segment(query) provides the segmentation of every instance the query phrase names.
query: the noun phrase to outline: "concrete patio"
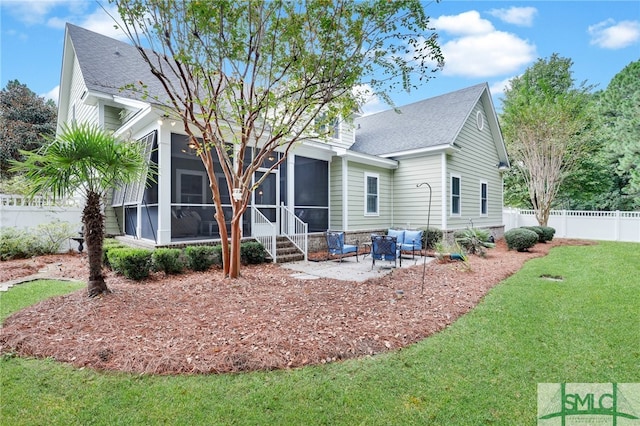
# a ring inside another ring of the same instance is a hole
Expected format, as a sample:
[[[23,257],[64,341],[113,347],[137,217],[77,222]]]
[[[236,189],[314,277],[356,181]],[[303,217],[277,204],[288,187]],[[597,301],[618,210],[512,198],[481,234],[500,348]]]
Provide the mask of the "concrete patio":
[[[280,266],[293,271],[291,276],[300,279],[309,279],[328,278],[341,280],[362,282],[369,279],[383,276],[391,272],[394,268],[393,262],[383,261],[377,261],[372,269],[372,260],[370,256],[366,255],[365,257],[359,256],[359,261],[353,256],[343,258],[342,262],[338,259],[323,261],[304,261],[285,263]],[[415,259],[408,257],[403,257],[402,262],[402,268],[410,267],[417,264],[422,265],[424,261],[429,262],[435,259],[430,257],[422,257],[416,256]],[[400,268],[399,260],[396,267]]]

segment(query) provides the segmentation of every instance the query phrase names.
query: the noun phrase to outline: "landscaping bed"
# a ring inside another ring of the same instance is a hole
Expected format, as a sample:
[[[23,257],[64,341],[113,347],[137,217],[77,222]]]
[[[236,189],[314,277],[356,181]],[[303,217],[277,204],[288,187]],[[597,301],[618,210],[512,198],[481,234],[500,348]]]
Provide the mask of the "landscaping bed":
[[[441,330],[474,307],[492,287],[518,270],[527,259],[545,255],[554,245],[587,244],[583,241],[555,240],[545,244],[537,244],[528,252],[508,251],[503,240],[483,258],[470,255],[467,262],[445,263],[430,262],[426,267],[423,289],[423,264],[396,270],[388,275],[362,283],[329,279],[299,280],[290,275],[294,272],[272,264],[243,267],[241,279],[226,280],[216,268],[201,273],[191,272],[168,276],[158,272],[141,282],[130,281],[109,271],[105,274],[112,294],[88,300],[85,290],[50,299],[16,313],[4,322],[0,339],[0,351],[24,356],[49,357],[81,367],[153,374],[219,373],[290,368],[376,354],[404,347]],[[50,276],[87,280],[88,272],[86,254],[48,255],[32,259],[0,262],[0,282],[36,272],[46,266]]]

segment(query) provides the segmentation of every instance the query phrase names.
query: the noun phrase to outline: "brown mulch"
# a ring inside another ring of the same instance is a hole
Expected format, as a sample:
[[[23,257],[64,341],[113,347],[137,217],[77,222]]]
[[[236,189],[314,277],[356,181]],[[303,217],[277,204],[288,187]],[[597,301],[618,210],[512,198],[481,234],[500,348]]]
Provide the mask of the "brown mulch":
[[[107,282],[113,294],[89,300],[85,290],[46,300],[12,315],[3,324],[0,339],[0,352],[23,356],[48,357],[80,367],[153,374],[217,373],[290,368],[376,354],[407,346],[439,331],[476,306],[489,289],[521,268],[525,260],[546,255],[553,246],[586,243],[559,239],[546,244],[538,244],[527,253],[508,251],[502,239],[484,258],[470,256],[467,264],[432,262],[426,265],[424,291],[422,291],[423,264],[397,270],[388,275],[361,283],[330,279],[302,280],[291,277],[294,272],[272,264],[243,267],[241,279],[225,280],[219,270],[168,276],[158,273],[141,282],[134,282],[106,271]],[[50,275],[85,280],[88,274],[86,254],[63,254],[30,259],[0,262],[0,282],[33,273],[49,264]]]

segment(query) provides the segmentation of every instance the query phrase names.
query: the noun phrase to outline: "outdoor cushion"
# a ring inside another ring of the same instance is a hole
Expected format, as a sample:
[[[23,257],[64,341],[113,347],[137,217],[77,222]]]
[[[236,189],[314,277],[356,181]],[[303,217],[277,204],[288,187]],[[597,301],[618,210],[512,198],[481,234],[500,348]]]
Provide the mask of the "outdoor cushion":
[[[400,245],[404,244],[405,238],[405,230],[399,230],[389,229],[387,235],[392,237],[396,237],[396,242],[399,246]]]
[[[356,253],[356,259],[358,262],[357,253],[358,247],[355,245],[344,244],[344,232],[337,232],[327,231],[326,236],[327,241],[328,251],[330,255],[342,255],[350,253]],[[342,256],[340,259],[342,260]]]
[[[406,230],[404,234],[404,241],[402,244],[402,250],[421,249],[422,247],[422,237],[423,231],[420,230],[416,231],[412,231]]]

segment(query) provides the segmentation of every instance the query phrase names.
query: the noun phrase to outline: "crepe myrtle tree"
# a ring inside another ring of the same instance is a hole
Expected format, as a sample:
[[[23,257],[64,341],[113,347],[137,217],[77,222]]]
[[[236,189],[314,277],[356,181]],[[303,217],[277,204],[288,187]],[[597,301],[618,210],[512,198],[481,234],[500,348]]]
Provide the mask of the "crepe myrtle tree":
[[[121,27],[138,50],[164,89],[162,96],[153,96],[146,81],[133,82],[126,88],[141,91],[182,122],[192,145],[207,171],[221,237],[224,274],[232,279],[240,275],[240,258],[241,218],[248,206],[252,192],[269,174],[254,182],[254,173],[263,165],[273,169],[283,162],[294,145],[306,139],[327,137],[332,124],[353,114],[361,101],[353,88],[362,87],[390,103],[388,91],[398,88],[408,91],[430,78],[443,64],[443,57],[422,5],[418,0],[370,0],[364,1],[336,0],[282,1],[277,0],[217,1],[178,0],[173,1],[109,0],[117,6]],[[229,194],[237,193],[240,197],[232,199],[231,217],[225,217],[221,201],[219,184],[226,185]],[[218,160],[226,180],[220,184],[214,175],[214,158]],[[276,151],[283,153],[272,163],[265,162]],[[224,221],[230,221],[230,240]]]
[[[61,131],[55,138],[51,138],[37,151],[21,151],[24,161],[13,161],[13,171],[24,175],[29,183],[29,195],[51,193],[55,197],[65,197],[82,192],[85,198],[85,205],[82,212],[83,235],[87,246],[89,266],[88,297],[94,297],[109,292],[102,271],[102,249],[104,237],[105,221],[102,204],[109,190],[122,184],[145,181],[147,173],[151,173],[153,178],[154,167],[148,163],[144,145],[136,142],[122,140],[97,126],[86,124],[74,124],[62,127]]]
[[[591,87],[584,84],[575,85],[571,72],[572,60],[553,54],[547,59],[539,59],[520,76],[510,80],[510,88],[505,91],[501,124],[507,148],[514,165],[520,169],[514,178],[523,177],[538,224],[546,227],[551,209],[566,176],[573,171],[586,152],[590,126],[592,120],[589,92]]]

